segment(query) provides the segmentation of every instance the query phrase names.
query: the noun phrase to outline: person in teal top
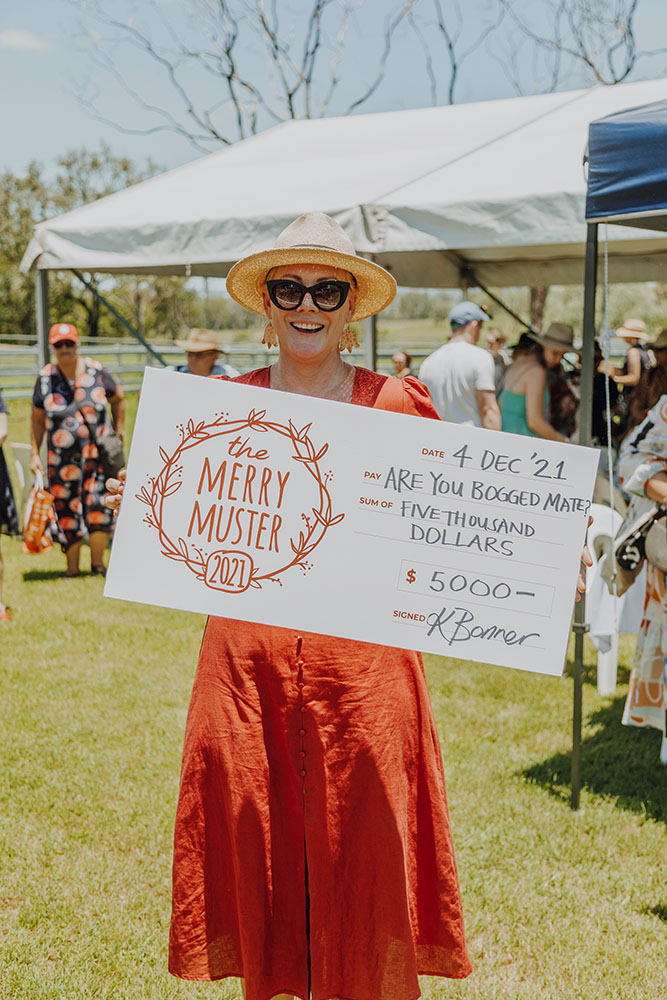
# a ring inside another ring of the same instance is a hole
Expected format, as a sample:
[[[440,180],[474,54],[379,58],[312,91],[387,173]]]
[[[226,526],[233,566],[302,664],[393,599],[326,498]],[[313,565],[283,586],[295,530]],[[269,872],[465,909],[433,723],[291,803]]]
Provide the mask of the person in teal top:
[[[563,442],[567,439],[552,427],[545,415],[548,405],[547,373],[543,347],[529,333],[523,333],[513,349],[512,363],[506,371],[503,390],[500,398],[502,421],[502,430],[512,433],[549,439]]]

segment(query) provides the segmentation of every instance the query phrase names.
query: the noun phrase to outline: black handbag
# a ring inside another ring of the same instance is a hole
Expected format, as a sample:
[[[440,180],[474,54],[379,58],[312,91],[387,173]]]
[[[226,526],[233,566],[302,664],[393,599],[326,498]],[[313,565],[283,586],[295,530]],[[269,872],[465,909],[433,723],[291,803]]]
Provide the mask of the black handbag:
[[[663,572],[667,572],[667,508],[658,505],[641,517],[632,525],[631,530],[618,541],[615,550],[616,561],[622,570],[635,574],[639,572],[643,561],[647,559]]]
[[[645,543],[645,551],[647,560],[663,573],[667,573],[667,510],[662,506],[653,520],[646,534]]]

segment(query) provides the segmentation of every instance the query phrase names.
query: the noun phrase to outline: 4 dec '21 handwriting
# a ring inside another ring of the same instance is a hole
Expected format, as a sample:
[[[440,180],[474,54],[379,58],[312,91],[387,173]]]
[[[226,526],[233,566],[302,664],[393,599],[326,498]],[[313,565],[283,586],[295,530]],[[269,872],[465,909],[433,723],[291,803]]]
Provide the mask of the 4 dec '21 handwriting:
[[[514,455],[508,455],[485,448],[477,453],[465,443],[455,451],[448,453],[437,448],[422,448],[422,457],[437,459],[451,465],[456,465],[460,469],[477,469],[481,472],[502,472],[517,476],[533,476],[537,479],[555,479],[566,480],[565,469],[565,461],[554,462],[535,451],[529,457]]]
[[[533,450],[529,458],[499,453],[487,448],[476,452],[466,443],[458,449],[448,454],[447,451],[423,447],[421,453],[423,458],[437,459],[456,466],[461,469],[466,468],[482,471],[491,471],[545,480],[566,480],[564,459],[555,463]]]

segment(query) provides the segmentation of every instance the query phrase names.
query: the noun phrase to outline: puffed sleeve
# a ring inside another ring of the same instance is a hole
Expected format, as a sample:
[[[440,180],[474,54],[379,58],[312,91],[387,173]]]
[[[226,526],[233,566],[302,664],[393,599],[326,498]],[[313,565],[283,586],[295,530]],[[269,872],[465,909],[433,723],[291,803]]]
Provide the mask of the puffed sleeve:
[[[42,374],[39,375],[36,380],[33,392],[32,401],[32,405],[37,408],[43,410],[45,409],[44,396],[44,388],[42,382]]]
[[[403,391],[404,404],[403,413],[439,420],[440,418],[431,399],[428,387],[413,376],[408,376],[400,381]]]
[[[102,367],[100,373],[100,379],[108,400],[112,398],[116,393],[118,389],[118,384],[114,378],[108,370]]]

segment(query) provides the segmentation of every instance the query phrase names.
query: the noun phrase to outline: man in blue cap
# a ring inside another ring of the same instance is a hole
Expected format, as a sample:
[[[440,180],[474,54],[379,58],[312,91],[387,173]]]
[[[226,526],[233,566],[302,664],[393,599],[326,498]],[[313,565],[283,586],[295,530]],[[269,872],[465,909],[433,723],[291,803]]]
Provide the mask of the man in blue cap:
[[[453,308],[448,317],[453,332],[449,341],[424,360],[418,378],[427,385],[436,409],[443,420],[497,430],[501,430],[501,416],[495,393],[495,375],[493,358],[490,353],[477,346],[483,322],[492,317],[471,301],[464,301]]]

